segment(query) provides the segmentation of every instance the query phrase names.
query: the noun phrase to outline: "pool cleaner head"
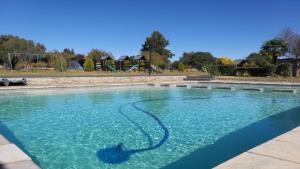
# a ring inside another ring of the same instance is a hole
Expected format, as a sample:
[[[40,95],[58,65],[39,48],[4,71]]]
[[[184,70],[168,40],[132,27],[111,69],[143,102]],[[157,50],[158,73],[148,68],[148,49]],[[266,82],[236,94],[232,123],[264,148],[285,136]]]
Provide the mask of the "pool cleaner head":
[[[123,143],[119,143],[118,145],[102,149],[100,149],[97,153],[98,158],[102,161],[106,163],[108,163],[115,164],[124,162],[129,160],[131,153],[131,151],[125,150],[123,147]]]

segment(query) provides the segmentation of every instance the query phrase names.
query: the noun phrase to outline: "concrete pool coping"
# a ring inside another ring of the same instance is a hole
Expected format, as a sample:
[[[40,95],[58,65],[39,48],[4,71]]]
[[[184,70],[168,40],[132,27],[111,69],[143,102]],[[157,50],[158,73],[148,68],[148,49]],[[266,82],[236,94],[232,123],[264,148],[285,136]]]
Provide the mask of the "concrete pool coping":
[[[227,161],[215,167],[215,169],[234,169],[232,168],[239,169],[239,168],[246,169],[283,169],[281,168],[290,169],[300,169],[300,127],[296,127],[296,128],[289,131],[262,144],[255,147]]]
[[[33,162],[31,158],[14,144],[9,142],[4,136],[0,134],[0,168],[7,169],[40,169],[40,167]]]

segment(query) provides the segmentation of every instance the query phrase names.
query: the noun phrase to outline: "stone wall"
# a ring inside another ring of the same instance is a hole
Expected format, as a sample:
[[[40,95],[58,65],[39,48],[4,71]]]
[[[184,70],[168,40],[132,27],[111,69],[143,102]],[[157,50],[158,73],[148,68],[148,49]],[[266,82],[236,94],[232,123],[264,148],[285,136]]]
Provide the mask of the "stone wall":
[[[106,84],[113,83],[111,84],[121,83],[119,84],[128,83],[169,83],[182,82],[184,77],[186,76],[130,76],[128,77],[45,77],[27,78],[27,82],[29,86],[59,85],[95,85]]]

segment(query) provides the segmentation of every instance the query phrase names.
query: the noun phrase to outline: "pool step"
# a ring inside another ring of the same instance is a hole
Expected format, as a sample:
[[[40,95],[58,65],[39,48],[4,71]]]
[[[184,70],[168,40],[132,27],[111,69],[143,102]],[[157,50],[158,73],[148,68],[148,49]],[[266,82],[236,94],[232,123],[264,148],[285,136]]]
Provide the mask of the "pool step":
[[[262,88],[255,88],[245,87],[247,88],[242,88],[242,90],[253,91],[257,91],[262,92],[265,90]]]
[[[208,89],[209,90],[213,88],[211,86],[197,85],[191,85],[191,88],[197,88]]]
[[[177,84],[176,87],[182,87],[187,88],[188,86],[189,85],[181,84]]]
[[[230,90],[234,91],[235,89],[235,87],[221,86],[216,86],[215,88],[217,89]]]
[[[292,93],[296,94],[297,92],[297,90],[295,89],[272,89],[272,92],[285,92]]]
[[[187,88],[196,88],[209,89],[207,90],[214,89],[231,90],[231,91],[240,90],[250,91],[269,92],[285,92],[292,93],[296,94],[298,90],[294,89],[278,88],[276,89],[256,87],[243,87],[225,86],[214,86],[202,85],[184,84],[167,84],[169,83],[155,84],[149,83],[148,86],[152,86],[169,87]]]
[[[170,84],[160,84],[161,87],[170,87]]]

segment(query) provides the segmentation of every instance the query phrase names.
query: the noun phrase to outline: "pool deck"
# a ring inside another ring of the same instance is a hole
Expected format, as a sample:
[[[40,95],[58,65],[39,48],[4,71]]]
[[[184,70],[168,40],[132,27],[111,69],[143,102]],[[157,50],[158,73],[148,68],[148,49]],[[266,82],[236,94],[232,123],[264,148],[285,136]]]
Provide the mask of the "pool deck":
[[[9,142],[4,136],[0,134],[0,169],[40,169],[32,160],[29,156],[20,149],[14,144]]]
[[[298,127],[273,139],[268,141],[241,154],[215,167],[215,169],[300,169],[300,127]]]

